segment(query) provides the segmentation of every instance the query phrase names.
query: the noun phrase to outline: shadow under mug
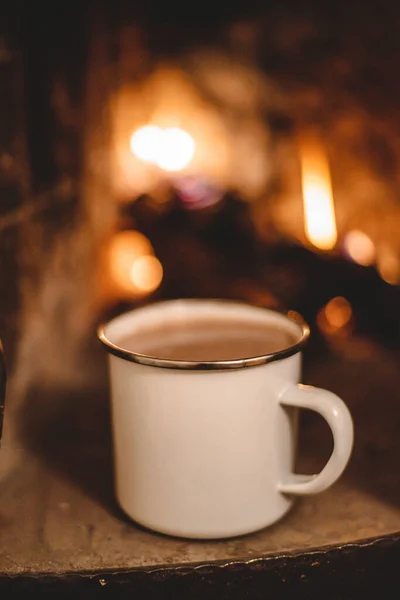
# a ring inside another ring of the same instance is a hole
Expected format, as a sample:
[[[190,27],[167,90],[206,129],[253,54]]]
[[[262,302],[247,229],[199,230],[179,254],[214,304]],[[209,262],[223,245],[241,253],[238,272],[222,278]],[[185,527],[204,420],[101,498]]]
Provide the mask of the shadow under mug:
[[[210,300],[178,300],[152,304],[117,317],[99,329],[99,338],[109,353],[114,452],[117,497],[122,508],[132,519],[151,529],[176,536],[207,539],[237,536],[261,529],[280,519],[291,507],[296,496],[319,493],[331,486],[342,473],[350,457],[353,443],[353,423],[347,407],[339,397],[327,390],[300,385],[301,350],[309,335],[309,327],[301,320],[293,319],[274,311],[232,301]],[[278,352],[265,355],[235,360],[200,362],[167,359],[135,353],[124,347],[123,336],[173,323],[186,324],[211,319],[222,320],[278,328],[290,336],[294,343]],[[314,410],[322,415],[332,430],[334,445],[332,454],[322,471],[314,476],[293,474],[298,426],[298,413],[301,408]]]

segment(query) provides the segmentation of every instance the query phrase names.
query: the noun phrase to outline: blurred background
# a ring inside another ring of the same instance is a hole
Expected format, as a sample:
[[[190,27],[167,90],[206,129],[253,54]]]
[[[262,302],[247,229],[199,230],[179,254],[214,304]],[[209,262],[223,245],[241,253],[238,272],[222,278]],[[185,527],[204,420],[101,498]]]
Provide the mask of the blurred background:
[[[398,356],[400,337],[400,85],[397,74],[400,57],[400,11],[395,1],[348,2],[341,0],[202,2],[87,1],[42,7],[35,3],[3,3],[0,24],[0,333],[4,341],[10,377],[7,437],[13,432],[37,446],[52,440],[46,459],[58,461],[54,441],[105,440],[109,429],[105,359],[94,335],[97,324],[120,311],[157,300],[176,297],[227,297],[300,312],[312,326],[313,336],[305,356],[305,380],[333,388],[347,399],[360,432],[355,453],[357,481],[368,487],[371,463],[382,470],[375,490],[392,501],[399,491],[391,467],[398,455]],[[319,443],[329,452],[330,440],[325,433]],[[63,470],[70,469],[63,454]],[[89,481],[87,468],[81,480]]]

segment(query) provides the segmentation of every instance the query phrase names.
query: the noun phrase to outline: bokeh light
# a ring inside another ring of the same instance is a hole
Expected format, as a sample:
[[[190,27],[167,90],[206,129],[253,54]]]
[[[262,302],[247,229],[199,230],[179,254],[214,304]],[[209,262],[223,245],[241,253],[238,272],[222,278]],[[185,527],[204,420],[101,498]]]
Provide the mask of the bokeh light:
[[[374,263],[376,254],[374,244],[367,234],[359,230],[352,230],[346,234],[344,241],[344,248],[349,257],[354,261],[363,266],[368,266]]]
[[[195,143],[192,137],[187,132],[177,128],[169,128],[164,131],[162,143],[160,147],[156,162],[159,167],[167,171],[178,171],[182,170],[189,165],[193,158],[195,151]]]
[[[380,249],[377,258],[377,265],[378,271],[382,279],[388,283],[392,285],[400,285],[400,263],[399,256],[388,247],[384,247]]]
[[[110,242],[108,255],[109,259],[109,268],[110,278],[119,295],[134,297],[153,292],[158,288],[162,280],[163,274],[162,266],[159,260],[155,257],[153,248],[149,240],[141,232],[130,230],[117,232],[113,237]]]
[[[139,158],[145,162],[156,165],[161,169],[170,172],[180,171],[186,168],[191,162],[195,153],[195,144],[194,140],[190,134],[183,130],[175,127],[163,129],[154,125],[148,125],[140,128],[131,135],[130,146],[133,153]]]
[[[156,163],[157,161],[158,154],[163,143],[163,139],[164,133],[162,129],[156,126],[148,125],[138,129],[138,130],[131,135],[130,146],[133,153],[139,158],[145,162],[152,163]]]
[[[163,269],[161,263],[155,256],[145,255],[135,260],[132,265],[130,272],[130,278],[134,285],[142,292],[149,293],[157,289],[162,281],[163,275]]]
[[[319,311],[317,319],[318,325],[321,331],[326,334],[334,334],[341,333],[346,330],[347,330],[350,325],[352,317],[352,308],[349,302],[343,297],[338,296],[332,299]]]

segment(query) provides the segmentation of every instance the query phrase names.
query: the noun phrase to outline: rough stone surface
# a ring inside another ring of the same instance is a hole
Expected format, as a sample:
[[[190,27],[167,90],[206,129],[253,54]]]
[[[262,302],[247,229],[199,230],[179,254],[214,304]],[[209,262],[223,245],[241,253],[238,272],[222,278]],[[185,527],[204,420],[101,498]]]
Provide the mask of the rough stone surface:
[[[4,446],[0,458],[2,462],[20,457],[11,473],[0,485],[0,569],[3,573],[54,572],[129,568],[257,557],[345,543],[392,533],[400,529],[400,490],[397,464],[399,453],[397,401],[395,391],[400,383],[395,357],[383,352],[374,352],[373,358],[353,360],[341,358],[307,366],[306,377],[309,382],[330,387],[346,398],[354,416],[356,432],[356,446],[350,466],[341,480],[324,494],[300,500],[290,514],[273,527],[249,536],[221,541],[193,541],[170,538],[150,532],[129,521],[119,510],[113,497],[111,459],[106,410],[102,416],[104,393],[93,394],[92,401],[89,393],[58,403],[54,414],[41,432],[33,426],[30,432],[32,438],[38,438],[30,451]],[[329,453],[331,441],[321,421],[306,413],[302,423],[301,454],[298,469],[304,472],[318,472]],[[385,395],[386,412],[380,410],[380,393]],[[85,396],[90,400],[83,409],[81,400]],[[90,419],[90,410],[96,415],[96,419]],[[97,399],[98,407],[96,412],[93,398]]]

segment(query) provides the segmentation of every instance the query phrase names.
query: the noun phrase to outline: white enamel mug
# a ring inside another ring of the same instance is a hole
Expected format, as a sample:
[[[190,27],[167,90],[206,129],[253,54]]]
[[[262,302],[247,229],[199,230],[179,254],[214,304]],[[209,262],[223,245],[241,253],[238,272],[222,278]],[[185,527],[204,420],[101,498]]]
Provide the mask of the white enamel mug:
[[[341,399],[327,390],[300,385],[301,350],[310,333],[307,324],[276,312],[238,302],[218,300],[176,300],[149,305],[117,317],[99,330],[99,337],[109,353],[112,412],[117,497],[122,508],[132,519],[149,528],[163,533],[190,538],[224,538],[253,532],[276,522],[290,509],[296,496],[322,492],[334,483],[342,473],[349,459],[353,443],[353,425],[349,411]],[[228,361],[201,362],[175,361],[138,354],[125,349],[121,340],[127,335],[168,323],[197,321],[211,318],[228,319],[278,327],[296,341],[292,346],[273,354]],[[313,477],[293,474],[299,407],[314,410],[324,417],[332,430],[334,442],[332,455],[321,472]]]

